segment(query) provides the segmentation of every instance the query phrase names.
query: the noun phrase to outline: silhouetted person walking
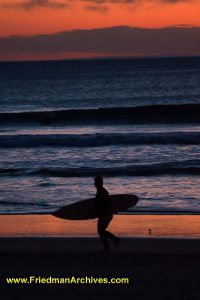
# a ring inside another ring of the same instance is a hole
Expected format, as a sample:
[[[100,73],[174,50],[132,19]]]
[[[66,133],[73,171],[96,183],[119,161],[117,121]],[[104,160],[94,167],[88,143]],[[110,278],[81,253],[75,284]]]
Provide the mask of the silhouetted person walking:
[[[120,239],[114,235],[110,232],[106,230],[109,224],[113,217],[113,214],[111,210],[110,199],[108,191],[103,187],[103,179],[101,176],[97,176],[94,180],[95,186],[97,190],[96,199],[99,211],[99,217],[97,226],[97,230],[100,238],[104,246],[104,251],[109,251],[110,249],[108,242],[108,238],[114,241],[117,247],[119,244]]]

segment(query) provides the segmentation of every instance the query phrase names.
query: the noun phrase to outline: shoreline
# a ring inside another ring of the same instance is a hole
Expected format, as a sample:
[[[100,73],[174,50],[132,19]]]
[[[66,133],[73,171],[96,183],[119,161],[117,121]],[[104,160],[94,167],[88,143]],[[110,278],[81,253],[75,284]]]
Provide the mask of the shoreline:
[[[151,211],[141,211],[125,212],[114,214],[117,215],[123,216],[130,215],[150,215],[154,216],[155,215],[164,216],[173,215],[177,216],[191,215],[195,215],[200,216],[200,211],[196,212],[190,211],[153,211],[149,210]],[[6,215],[4,216],[9,216],[28,215],[52,215],[53,212],[35,212],[31,213],[27,212],[13,213],[0,213],[0,217]]]

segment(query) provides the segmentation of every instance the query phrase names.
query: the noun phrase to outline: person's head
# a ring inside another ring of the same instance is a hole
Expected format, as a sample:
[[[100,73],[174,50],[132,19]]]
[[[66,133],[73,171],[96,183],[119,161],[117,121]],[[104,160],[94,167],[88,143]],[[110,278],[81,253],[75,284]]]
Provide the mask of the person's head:
[[[96,176],[94,179],[95,187],[98,188],[102,187],[103,185],[103,177],[101,176]]]

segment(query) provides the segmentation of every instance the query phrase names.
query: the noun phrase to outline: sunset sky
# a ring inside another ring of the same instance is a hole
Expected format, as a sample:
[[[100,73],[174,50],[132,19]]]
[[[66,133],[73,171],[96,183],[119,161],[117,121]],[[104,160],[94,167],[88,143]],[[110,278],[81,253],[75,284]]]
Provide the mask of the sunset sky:
[[[200,0],[6,0],[0,0],[0,60],[31,59],[48,59],[78,57],[103,56],[118,56],[179,55],[200,55]],[[163,42],[157,43],[161,38],[173,47],[167,50],[161,47]],[[143,31],[135,31],[136,27],[143,28]],[[87,48],[81,45],[87,42]],[[171,27],[170,31],[166,30],[166,27]],[[101,46],[100,39],[101,43],[110,44]],[[120,50],[120,43],[124,45]],[[73,30],[83,30],[77,32]],[[10,37],[16,35],[20,37]],[[136,50],[133,45],[137,45]],[[97,28],[101,30],[92,30]],[[54,45],[50,51],[51,45]]]

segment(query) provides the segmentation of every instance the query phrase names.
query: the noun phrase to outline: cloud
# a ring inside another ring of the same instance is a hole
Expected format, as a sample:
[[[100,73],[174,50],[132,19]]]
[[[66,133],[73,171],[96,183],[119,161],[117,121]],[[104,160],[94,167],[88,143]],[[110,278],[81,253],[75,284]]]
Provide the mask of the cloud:
[[[108,7],[104,5],[99,5],[101,6],[95,5],[89,5],[85,7],[87,9],[99,12],[104,13],[108,11]]]
[[[96,4],[94,5],[99,5],[112,3],[113,4],[136,4],[146,2],[165,3],[169,4],[173,4],[181,2],[186,2],[195,1],[193,0],[80,0],[83,2],[88,2]]]
[[[117,4],[128,5],[141,4],[146,2],[168,4],[174,4],[182,2],[192,2],[196,0],[61,0],[63,1],[57,0],[23,0],[25,1],[21,1],[12,3],[6,3],[0,4],[0,8],[9,9],[9,8],[16,9],[20,9],[29,10],[40,7],[49,8],[60,9],[67,8],[74,3],[80,2],[85,3],[87,9],[103,12],[104,12],[108,9],[107,5],[110,4]]]
[[[137,28],[125,26],[121,26],[117,27],[103,28],[98,29],[66,31],[54,34],[26,36],[10,36],[0,38],[0,60],[6,58],[19,56],[24,58],[32,56],[48,57],[66,57],[64,54],[68,53],[75,54],[77,53],[83,57],[87,54],[91,53],[95,53],[99,56],[173,56],[187,56],[200,55],[200,27],[183,26],[179,26],[155,29],[143,28]]]
[[[129,8],[133,7],[135,8],[145,3],[149,3],[157,5],[173,5],[178,3],[189,2],[193,2],[197,0],[78,0],[82,2],[86,5],[85,7],[86,9],[90,9],[96,11],[102,12],[106,12],[110,9],[110,5],[121,5],[125,6]],[[90,3],[89,4],[89,5],[86,4]]]
[[[8,3],[1,4],[1,6],[0,7],[5,9],[8,8],[19,9],[30,10],[39,7],[49,8],[60,9],[68,7],[68,5],[67,3],[51,0],[27,0],[29,1],[24,1],[20,2],[7,4]]]

